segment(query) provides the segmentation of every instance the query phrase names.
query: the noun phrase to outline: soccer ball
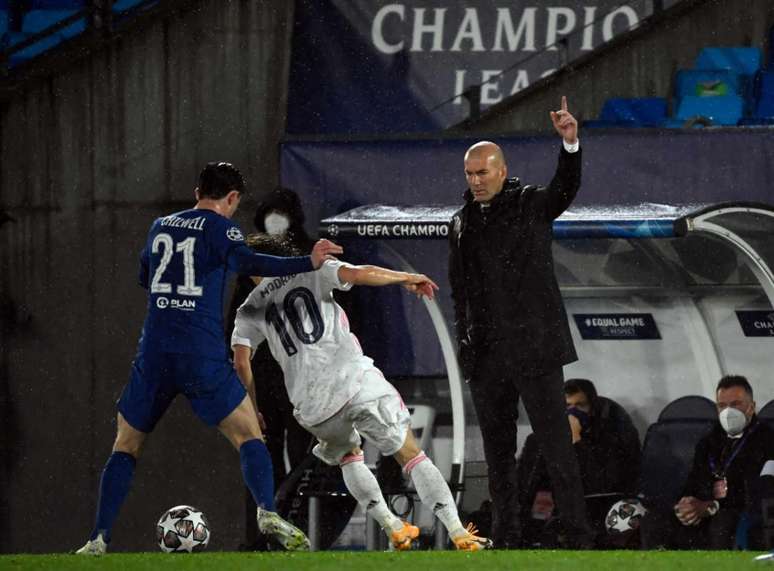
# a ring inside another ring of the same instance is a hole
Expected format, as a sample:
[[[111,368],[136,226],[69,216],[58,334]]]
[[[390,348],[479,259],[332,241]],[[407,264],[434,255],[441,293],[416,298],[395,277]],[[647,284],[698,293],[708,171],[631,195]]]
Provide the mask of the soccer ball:
[[[195,507],[181,505],[170,508],[160,518],[157,524],[157,541],[161,550],[168,553],[177,552],[190,552],[204,550],[210,541],[210,530],[209,525],[203,513]]]
[[[605,526],[608,533],[612,535],[616,535],[632,531],[639,529],[640,524],[642,517],[648,512],[637,498],[618,500],[609,510],[605,520]]]

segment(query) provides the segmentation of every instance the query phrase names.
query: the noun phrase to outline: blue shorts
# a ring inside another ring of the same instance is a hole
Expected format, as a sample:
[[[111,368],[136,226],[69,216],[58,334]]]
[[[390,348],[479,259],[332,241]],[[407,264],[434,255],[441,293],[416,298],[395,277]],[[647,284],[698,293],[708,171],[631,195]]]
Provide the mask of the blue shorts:
[[[229,360],[210,359],[184,354],[144,352],[138,355],[133,363],[130,378],[118,402],[118,409],[126,420],[133,428],[146,433],[150,433],[176,396],[181,393],[187,397],[195,414],[208,425],[217,425],[233,411],[244,399],[246,392]]]

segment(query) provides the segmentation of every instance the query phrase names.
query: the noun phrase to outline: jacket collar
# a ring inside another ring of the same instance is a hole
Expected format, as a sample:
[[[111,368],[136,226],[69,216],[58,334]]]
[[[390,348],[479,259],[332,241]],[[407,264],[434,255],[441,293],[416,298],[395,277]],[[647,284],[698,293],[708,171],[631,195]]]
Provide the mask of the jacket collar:
[[[518,177],[505,179],[502,191],[496,194],[489,204],[495,206],[503,202],[511,199],[517,196],[522,187],[522,185]],[[466,205],[474,203],[473,195],[469,187],[464,193],[463,197],[465,201]]]

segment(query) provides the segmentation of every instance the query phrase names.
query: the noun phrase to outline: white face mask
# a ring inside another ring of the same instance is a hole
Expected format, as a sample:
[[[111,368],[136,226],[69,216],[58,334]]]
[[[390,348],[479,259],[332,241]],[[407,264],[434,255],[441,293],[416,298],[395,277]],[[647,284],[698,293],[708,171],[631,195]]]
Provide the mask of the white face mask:
[[[264,221],[266,232],[270,235],[282,235],[288,230],[290,223],[289,218],[283,214],[275,212],[271,212],[266,216]]]
[[[721,425],[730,437],[734,437],[740,435],[744,430],[747,424],[747,418],[745,414],[737,409],[732,407],[728,407],[719,412],[719,420]]]

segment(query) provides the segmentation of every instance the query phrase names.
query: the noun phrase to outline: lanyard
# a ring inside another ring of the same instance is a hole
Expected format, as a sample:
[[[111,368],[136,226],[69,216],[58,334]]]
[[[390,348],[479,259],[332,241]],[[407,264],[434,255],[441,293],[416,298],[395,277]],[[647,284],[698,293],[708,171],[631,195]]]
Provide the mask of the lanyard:
[[[722,471],[718,472],[716,469],[716,462],[712,456],[709,458],[712,475],[718,478],[724,478],[727,471],[733,461],[741,450],[749,436],[753,433],[758,426],[758,424],[756,424],[751,427],[737,445],[735,445],[730,455],[723,465]]]

